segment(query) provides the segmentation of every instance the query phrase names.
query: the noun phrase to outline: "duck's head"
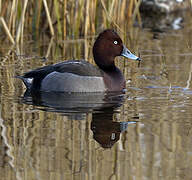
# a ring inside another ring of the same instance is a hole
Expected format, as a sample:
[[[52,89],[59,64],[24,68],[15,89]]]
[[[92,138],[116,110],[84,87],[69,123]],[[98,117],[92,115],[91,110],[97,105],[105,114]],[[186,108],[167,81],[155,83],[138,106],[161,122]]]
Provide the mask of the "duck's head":
[[[95,42],[93,48],[93,53],[94,59],[97,65],[102,69],[110,69],[115,67],[114,60],[116,56],[123,56],[130,59],[135,60],[141,60],[141,59],[130,52],[124,45],[121,39],[117,33],[113,30],[111,29],[107,29],[100,33]]]

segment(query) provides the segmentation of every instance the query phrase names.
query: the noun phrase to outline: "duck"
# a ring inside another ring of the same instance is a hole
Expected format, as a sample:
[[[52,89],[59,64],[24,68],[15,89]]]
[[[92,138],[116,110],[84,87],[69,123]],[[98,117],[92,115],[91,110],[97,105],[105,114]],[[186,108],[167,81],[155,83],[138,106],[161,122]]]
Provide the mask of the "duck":
[[[98,35],[93,46],[93,55],[96,66],[84,60],[66,60],[62,62],[54,64],[41,67],[27,72],[20,76],[17,76],[17,78],[21,79],[26,87],[28,91],[51,92],[108,92],[116,92],[125,90],[125,86],[126,82],[122,72],[115,64],[115,58],[118,56],[122,56],[134,60],[140,61],[141,59],[132,53],[126,47],[123,43],[122,40],[116,31],[112,29],[106,29]]]

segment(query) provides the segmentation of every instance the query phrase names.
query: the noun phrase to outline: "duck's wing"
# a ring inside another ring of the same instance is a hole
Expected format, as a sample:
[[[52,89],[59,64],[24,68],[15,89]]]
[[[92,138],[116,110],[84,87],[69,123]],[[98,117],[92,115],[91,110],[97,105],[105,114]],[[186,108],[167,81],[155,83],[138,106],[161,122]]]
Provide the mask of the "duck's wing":
[[[96,76],[100,77],[102,76],[102,72],[95,66],[91,64],[84,60],[79,61],[75,60],[71,60],[73,61],[68,61],[61,63],[53,65],[55,66],[55,71],[62,73],[66,73],[65,72],[71,73],[82,76]]]
[[[79,60],[72,60],[68,61],[55,64],[42,67],[28,72],[24,74],[23,78],[35,78],[42,79],[46,76],[52,72],[58,72],[63,73],[67,72],[69,73],[73,73],[77,75],[84,76],[96,76],[101,77],[102,75],[102,73],[98,68],[91,64],[86,61],[82,60],[78,61]]]
[[[69,60],[71,61],[66,61],[59,63],[42,67],[28,72],[26,73],[22,76],[18,76],[16,77],[22,79],[22,80],[27,88],[29,89],[33,88],[35,89],[39,89],[41,85],[41,81],[49,74],[53,72],[67,73],[71,73],[82,76],[93,76],[100,77],[102,76],[102,72],[95,66],[91,64],[84,60]]]

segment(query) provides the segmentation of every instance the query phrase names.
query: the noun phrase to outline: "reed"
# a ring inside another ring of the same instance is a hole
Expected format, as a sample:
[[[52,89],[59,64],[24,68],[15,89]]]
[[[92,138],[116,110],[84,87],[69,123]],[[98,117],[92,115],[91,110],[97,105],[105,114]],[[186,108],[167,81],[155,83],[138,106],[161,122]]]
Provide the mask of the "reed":
[[[41,0],[37,1],[33,0],[30,1],[26,0],[14,0],[12,1],[0,0],[0,15],[8,25],[7,24],[7,29],[3,24],[3,27],[10,40],[13,44],[13,40],[18,44],[23,38],[23,33],[32,33],[33,35],[41,33],[46,29],[48,29],[48,31],[51,36],[55,36],[60,39],[64,39],[68,36],[73,36],[77,37],[81,35],[88,36],[93,34],[97,31],[104,28],[114,27],[122,31],[124,25],[122,24],[128,23],[127,18],[132,26],[136,18],[141,22],[139,11],[139,7],[142,0],[123,0],[119,1],[111,0],[91,0],[93,1],[81,0],[77,1],[71,0],[67,0],[61,1],[57,0],[53,1],[49,0]],[[7,31],[11,32],[8,35]],[[1,19],[2,24],[4,22]],[[12,35],[12,39],[10,38]]]
[[[38,27],[39,29],[41,18],[40,20],[41,16],[42,2],[42,0],[38,0],[40,1],[36,1],[35,4],[36,9],[35,10],[32,22],[32,31],[34,32],[33,35],[38,34]]]
[[[47,2],[46,0],[43,0],[44,7],[46,12],[47,18],[49,24],[50,32],[52,36],[54,35],[54,31],[51,19],[48,7]]]
[[[20,37],[23,39],[22,37],[23,35],[24,26],[25,20],[25,14],[27,6],[28,0],[25,0],[24,5],[22,12],[21,18],[19,24],[17,31],[16,40],[17,44],[19,41]]]
[[[3,17],[0,17],[0,20],[3,26],[8,37],[12,44],[15,44],[15,42],[6,24]]]

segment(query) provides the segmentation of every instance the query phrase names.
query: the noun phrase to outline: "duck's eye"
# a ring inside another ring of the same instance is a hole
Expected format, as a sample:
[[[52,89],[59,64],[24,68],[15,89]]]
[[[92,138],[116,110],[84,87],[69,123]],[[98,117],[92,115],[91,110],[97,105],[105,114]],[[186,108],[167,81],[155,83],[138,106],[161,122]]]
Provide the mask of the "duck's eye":
[[[119,43],[116,41],[114,41],[114,44],[117,45]]]

